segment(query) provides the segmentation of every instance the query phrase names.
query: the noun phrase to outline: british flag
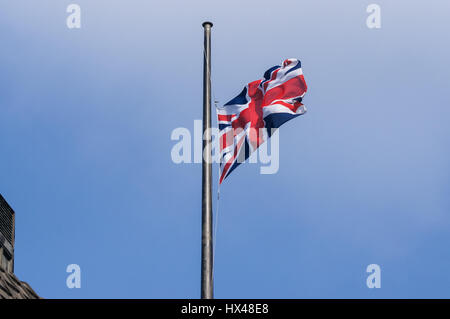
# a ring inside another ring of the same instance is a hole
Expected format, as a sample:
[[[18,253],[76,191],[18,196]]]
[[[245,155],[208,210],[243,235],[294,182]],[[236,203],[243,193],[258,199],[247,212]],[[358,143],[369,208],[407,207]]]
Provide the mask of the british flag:
[[[223,106],[217,108],[220,145],[220,184],[241,163],[247,159],[271,134],[285,122],[306,112],[306,108],[301,102],[307,90],[307,86],[303,74],[300,61],[296,59],[287,59],[280,65],[274,66],[266,71],[263,78],[252,82],[246,85],[241,93]]]

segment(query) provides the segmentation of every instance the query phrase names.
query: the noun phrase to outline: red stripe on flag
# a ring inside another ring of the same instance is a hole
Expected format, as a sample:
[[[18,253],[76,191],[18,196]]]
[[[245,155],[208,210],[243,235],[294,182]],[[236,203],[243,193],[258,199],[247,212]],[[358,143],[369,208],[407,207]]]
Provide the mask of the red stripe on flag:
[[[268,87],[269,83],[275,79],[276,79],[277,74],[280,69],[276,69],[276,70],[272,72],[272,75],[270,80],[264,83],[264,90],[267,90],[267,85]]]
[[[218,118],[218,120],[221,121],[231,122],[231,120],[233,116],[234,115],[220,115],[219,113]]]
[[[232,129],[230,129],[222,135],[220,141],[221,143],[220,147],[220,151],[230,146],[234,143],[234,130]]]
[[[307,88],[306,84],[304,80],[303,76],[298,76],[287,81],[280,85],[268,90],[264,96],[262,104],[264,106],[269,105],[275,100],[283,99],[288,99],[300,96],[306,92]]]
[[[224,166],[224,168],[223,168],[219,182],[219,184],[221,184],[231,166],[234,162],[237,156],[245,138],[245,135],[244,135],[237,144],[234,149],[234,153],[233,155]]]

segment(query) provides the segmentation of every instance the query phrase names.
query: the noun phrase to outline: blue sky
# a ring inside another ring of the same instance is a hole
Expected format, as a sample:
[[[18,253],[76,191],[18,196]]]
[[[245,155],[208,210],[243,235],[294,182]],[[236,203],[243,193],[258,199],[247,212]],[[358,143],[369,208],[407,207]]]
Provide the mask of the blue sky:
[[[450,298],[450,197],[450,102],[449,95],[450,75],[448,35],[450,3],[442,1],[254,1],[75,1],[82,7],[81,30],[66,28],[68,0],[10,1],[0,0],[0,191],[16,211],[16,274],[45,298],[199,298],[200,274],[201,165],[172,163],[170,133],[177,127],[191,128],[202,113],[202,21],[213,20],[212,73],[214,96],[223,103],[236,95],[245,83],[258,79],[266,69],[290,57],[300,58],[309,90],[304,99],[308,114],[285,124],[280,131],[280,169],[277,175],[259,175],[259,165],[240,165],[222,185],[216,255],[215,295],[219,298]],[[66,266],[73,263],[81,265],[82,289],[66,288]],[[381,265],[381,289],[367,289],[365,267],[373,263]],[[366,8],[371,2],[381,5],[381,29],[366,28]]]

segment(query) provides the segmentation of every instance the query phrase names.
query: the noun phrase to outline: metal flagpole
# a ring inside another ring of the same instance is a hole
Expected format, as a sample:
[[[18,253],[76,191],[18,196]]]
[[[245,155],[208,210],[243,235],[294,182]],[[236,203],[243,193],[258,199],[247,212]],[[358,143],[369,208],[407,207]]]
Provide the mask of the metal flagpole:
[[[203,83],[203,139],[202,148],[203,152],[202,161],[202,245],[201,268],[201,299],[213,299],[213,242],[212,238],[213,234],[212,219],[212,171],[211,148],[211,82],[210,78],[211,72],[211,57],[210,53],[211,47],[211,29],[213,25],[211,22],[203,22],[204,34],[204,60]]]

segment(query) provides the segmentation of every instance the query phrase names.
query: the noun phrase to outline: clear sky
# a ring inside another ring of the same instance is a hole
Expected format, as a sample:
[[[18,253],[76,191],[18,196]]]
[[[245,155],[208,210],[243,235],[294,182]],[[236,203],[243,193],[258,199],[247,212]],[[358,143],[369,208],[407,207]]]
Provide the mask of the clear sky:
[[[213,20],[212,71],[214,95],[223,104],[240,92],[245,83],[258,79],[266,69],[288,58],[300,58],[309,89],[304,99],[309,113],[285,124],[280,131],[280,168],[277,175],[259,175],[259,165],[243,164],[222,185],[216,255],[215,296],[221,298],[385,298],[450,297],[450,97],[450,48],[448,41],[450,1],[285,1],[204,1],[72,0],[81,6],[81,29],[68,29],[66,23],[68,0],[0,1],[0,191],[16,212],[16,274],[45,298],[198,298],[200,293],[201,164],[173,164],[170,153],[175,142],[170,140],[171,131],[179,126],[191,129],[202,113],[202,78],[203,20]],[[66,266],[75,263],[81,266],[82,288],[66,288]],[[381,289],[366,288],[366,266],[373,263],[381,266]],[[381,5],[381,29],[368,29],[366,8],[371,2]]]

